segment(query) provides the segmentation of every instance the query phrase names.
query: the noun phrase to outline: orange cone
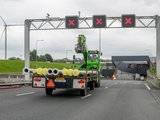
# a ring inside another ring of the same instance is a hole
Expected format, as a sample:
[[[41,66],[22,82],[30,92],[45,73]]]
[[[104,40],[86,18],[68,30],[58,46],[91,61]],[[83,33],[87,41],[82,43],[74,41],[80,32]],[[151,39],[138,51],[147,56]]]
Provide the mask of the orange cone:
[[[9,74],[8,79],[10,79],[10,75]]]
[[[17,80],[18,82],[19,78],[17,74],[16,80]]]

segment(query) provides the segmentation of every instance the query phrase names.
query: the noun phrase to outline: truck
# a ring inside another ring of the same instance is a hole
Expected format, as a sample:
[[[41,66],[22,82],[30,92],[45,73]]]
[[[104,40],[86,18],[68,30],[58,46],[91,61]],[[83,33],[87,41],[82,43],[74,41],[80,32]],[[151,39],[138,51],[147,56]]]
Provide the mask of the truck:
[[[35,88],[44,88],[46,93],[46,95],[52,95],[53,90],[60,89],[73,89],[78,90],[80,91],[80,95],[83,96],[87,95],[87,93],[88,89],[93,90],[94,90],[95,87],[100,87],[100,52],[97,50],[89,50],[87,49],[86,38],[84,35],[79,35],[78,38],[77,43],[75,48],[75,52],[78,54],[83,54],[83,58],[84,60],[80,67],[76,68],[72,68],[68,69],[64,68],[61,70],[60,70],[56,68],[36,68],[38,69],[24,68],[23,70],[24,74],[31,74],[32,76],[32,87]]]

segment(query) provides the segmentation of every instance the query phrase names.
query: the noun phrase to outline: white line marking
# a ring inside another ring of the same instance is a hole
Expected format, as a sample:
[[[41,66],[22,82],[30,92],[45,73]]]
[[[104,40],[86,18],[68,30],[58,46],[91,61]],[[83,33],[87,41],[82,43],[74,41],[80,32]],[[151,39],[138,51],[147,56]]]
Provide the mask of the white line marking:
[[[80,98],[83,99],[84,99],[91,96],[93,94],[89,94],[83,97]]]
[[[160,98],[158,97],[157,98],[160,102]]]
[[[105,89],[109,88],[107,87],[106,85]]]
[[[24,93],[18,94],[15,96],[22,96],[32,94],[36,93],[34,92],[27,92],[29,93]]]
[[[145,83],[145,85],[149,91],[151,88]]]

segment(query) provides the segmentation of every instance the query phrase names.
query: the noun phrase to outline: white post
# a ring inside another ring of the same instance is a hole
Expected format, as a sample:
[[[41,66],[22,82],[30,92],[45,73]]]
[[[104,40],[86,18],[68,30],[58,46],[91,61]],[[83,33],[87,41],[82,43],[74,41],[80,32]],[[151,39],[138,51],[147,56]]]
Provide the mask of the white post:
[[[156,50],[156,68],[157,74],[156,75],[159,80],[160,78],[160,18],[158,15],[156,18],[156,43],[157,41],[156,45],[157,43]]]
[[[25,39],[24,45],[25,51],[24,50],[25,61],[25,66],[26,68],[30,68],[30,28],[31,22],[29,20],[25,20],[25,37],[24,35]],[[28,73],[29,74],[25,74],[25,80],[28,81],[30,80],[30,74]]]

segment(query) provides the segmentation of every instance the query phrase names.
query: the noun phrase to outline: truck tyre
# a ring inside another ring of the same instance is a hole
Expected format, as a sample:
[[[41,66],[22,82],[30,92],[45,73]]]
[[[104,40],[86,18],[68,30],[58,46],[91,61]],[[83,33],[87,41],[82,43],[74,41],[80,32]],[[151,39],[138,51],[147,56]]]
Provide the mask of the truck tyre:
[[[97,81],[95,83],[95,87],[99,88],[100,86],[100,74],[98,72]]]
[[[52,95],[52,93],[53,89],[46,88],[46,95]]]
[[[95,87],[99,88],[100,87],[100,83],[98,82],[96,82],[95,85]]]
[[[86,96],[87,94],[87,89],[82,89],[84,90],[80,90],[80,95],[82,96]]]
[[[95,86],[95,82],[94,81],[90,82],[89,86],[90,84],[89,88],[90,86],[90,90],[94,90]]]

